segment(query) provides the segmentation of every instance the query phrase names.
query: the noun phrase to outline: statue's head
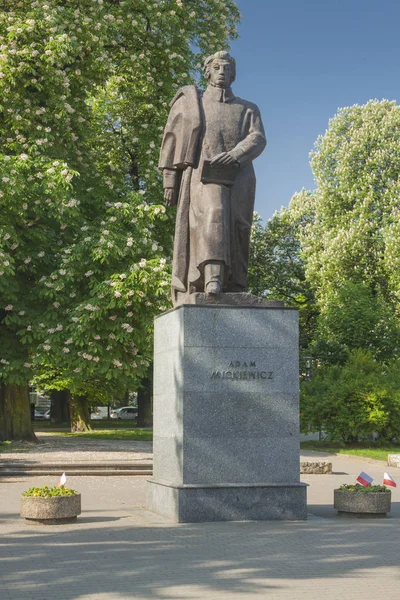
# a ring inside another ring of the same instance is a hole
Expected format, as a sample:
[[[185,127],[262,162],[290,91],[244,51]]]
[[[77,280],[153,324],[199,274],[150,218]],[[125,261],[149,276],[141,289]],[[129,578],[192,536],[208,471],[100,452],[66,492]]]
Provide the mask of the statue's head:
[[[232,56],[227,51],[219,51],[207,58],[204,63],[204,73],[209,84],[218,87],[225,88],[230,86],[236,78],[236,63]]]

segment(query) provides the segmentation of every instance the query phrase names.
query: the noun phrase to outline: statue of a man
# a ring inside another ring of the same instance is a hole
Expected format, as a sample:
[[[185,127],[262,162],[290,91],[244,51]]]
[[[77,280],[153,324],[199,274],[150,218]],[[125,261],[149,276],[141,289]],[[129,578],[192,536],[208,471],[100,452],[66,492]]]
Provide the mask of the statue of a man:
[[[172,103],[162,142],[159,167],[163,172],[163,182],[166,200],[170,205],[178,204],[173,257],[172,292],[174,306],[184,303],[190,293],[199,292],[214,295],[225,292],[242,292],[246,290],[250,238],[255,196],[255,177],[252,161],[264,150],[266,139],[259,111],[256,105],[235,96],[230,87],[235,78],[235,60],[226,52],[218,52],[204,60],[204,69],[208,85],[204,92],[194,86],[186,86],[179,90]]]

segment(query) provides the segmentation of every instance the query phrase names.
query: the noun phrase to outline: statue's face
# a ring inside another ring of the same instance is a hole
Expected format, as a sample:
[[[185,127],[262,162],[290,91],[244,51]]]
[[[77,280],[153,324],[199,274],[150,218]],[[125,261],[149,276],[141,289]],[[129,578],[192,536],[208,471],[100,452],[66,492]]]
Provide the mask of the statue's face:
[[[211,65],[209,72],[209,83],[214,86],[222,88],[225,88],[230,86],[232,79],[232,68],[230,62],[222,59],[214,59]]]

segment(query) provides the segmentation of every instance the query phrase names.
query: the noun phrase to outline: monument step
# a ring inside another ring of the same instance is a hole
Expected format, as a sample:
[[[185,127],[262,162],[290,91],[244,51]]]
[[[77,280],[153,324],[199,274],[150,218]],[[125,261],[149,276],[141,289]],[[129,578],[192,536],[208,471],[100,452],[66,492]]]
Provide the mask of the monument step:
[[[152,476],[152,470],[147,471],[119,470],[112,471],[110,470],[101,471],[103,470],[78,470],[76,471],[71,471],[65,472],[70,476]],[[60,471],[54,472],[46,470],[41,471],[26,471],[20,470],[16,471],[0,470],[0,479],[3,477],[23,477],[46,476],[54,476],[56,477],[60,475]]]
[[[64,472],[69,476],[147,476],[152,475],[152,463],[110,463],[106,464],[80,463],[69,464],[65,463],[38,463],[34,464],[28,463],[20,463],[4,462],[0,464],[0,477],[11,477],[22,476],[26,477],[41,476],[58,476]]]

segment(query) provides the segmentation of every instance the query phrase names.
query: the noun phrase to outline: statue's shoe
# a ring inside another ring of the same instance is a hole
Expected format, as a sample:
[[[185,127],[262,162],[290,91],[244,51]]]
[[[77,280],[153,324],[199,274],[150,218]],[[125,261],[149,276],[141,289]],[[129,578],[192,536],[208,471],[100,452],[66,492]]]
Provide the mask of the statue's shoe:
[[[214,280],[207,283],[205,288],[205,292],[208,294],[213,295],[217,295],[221,293],[222,289],[221,283],[216,280]]]

